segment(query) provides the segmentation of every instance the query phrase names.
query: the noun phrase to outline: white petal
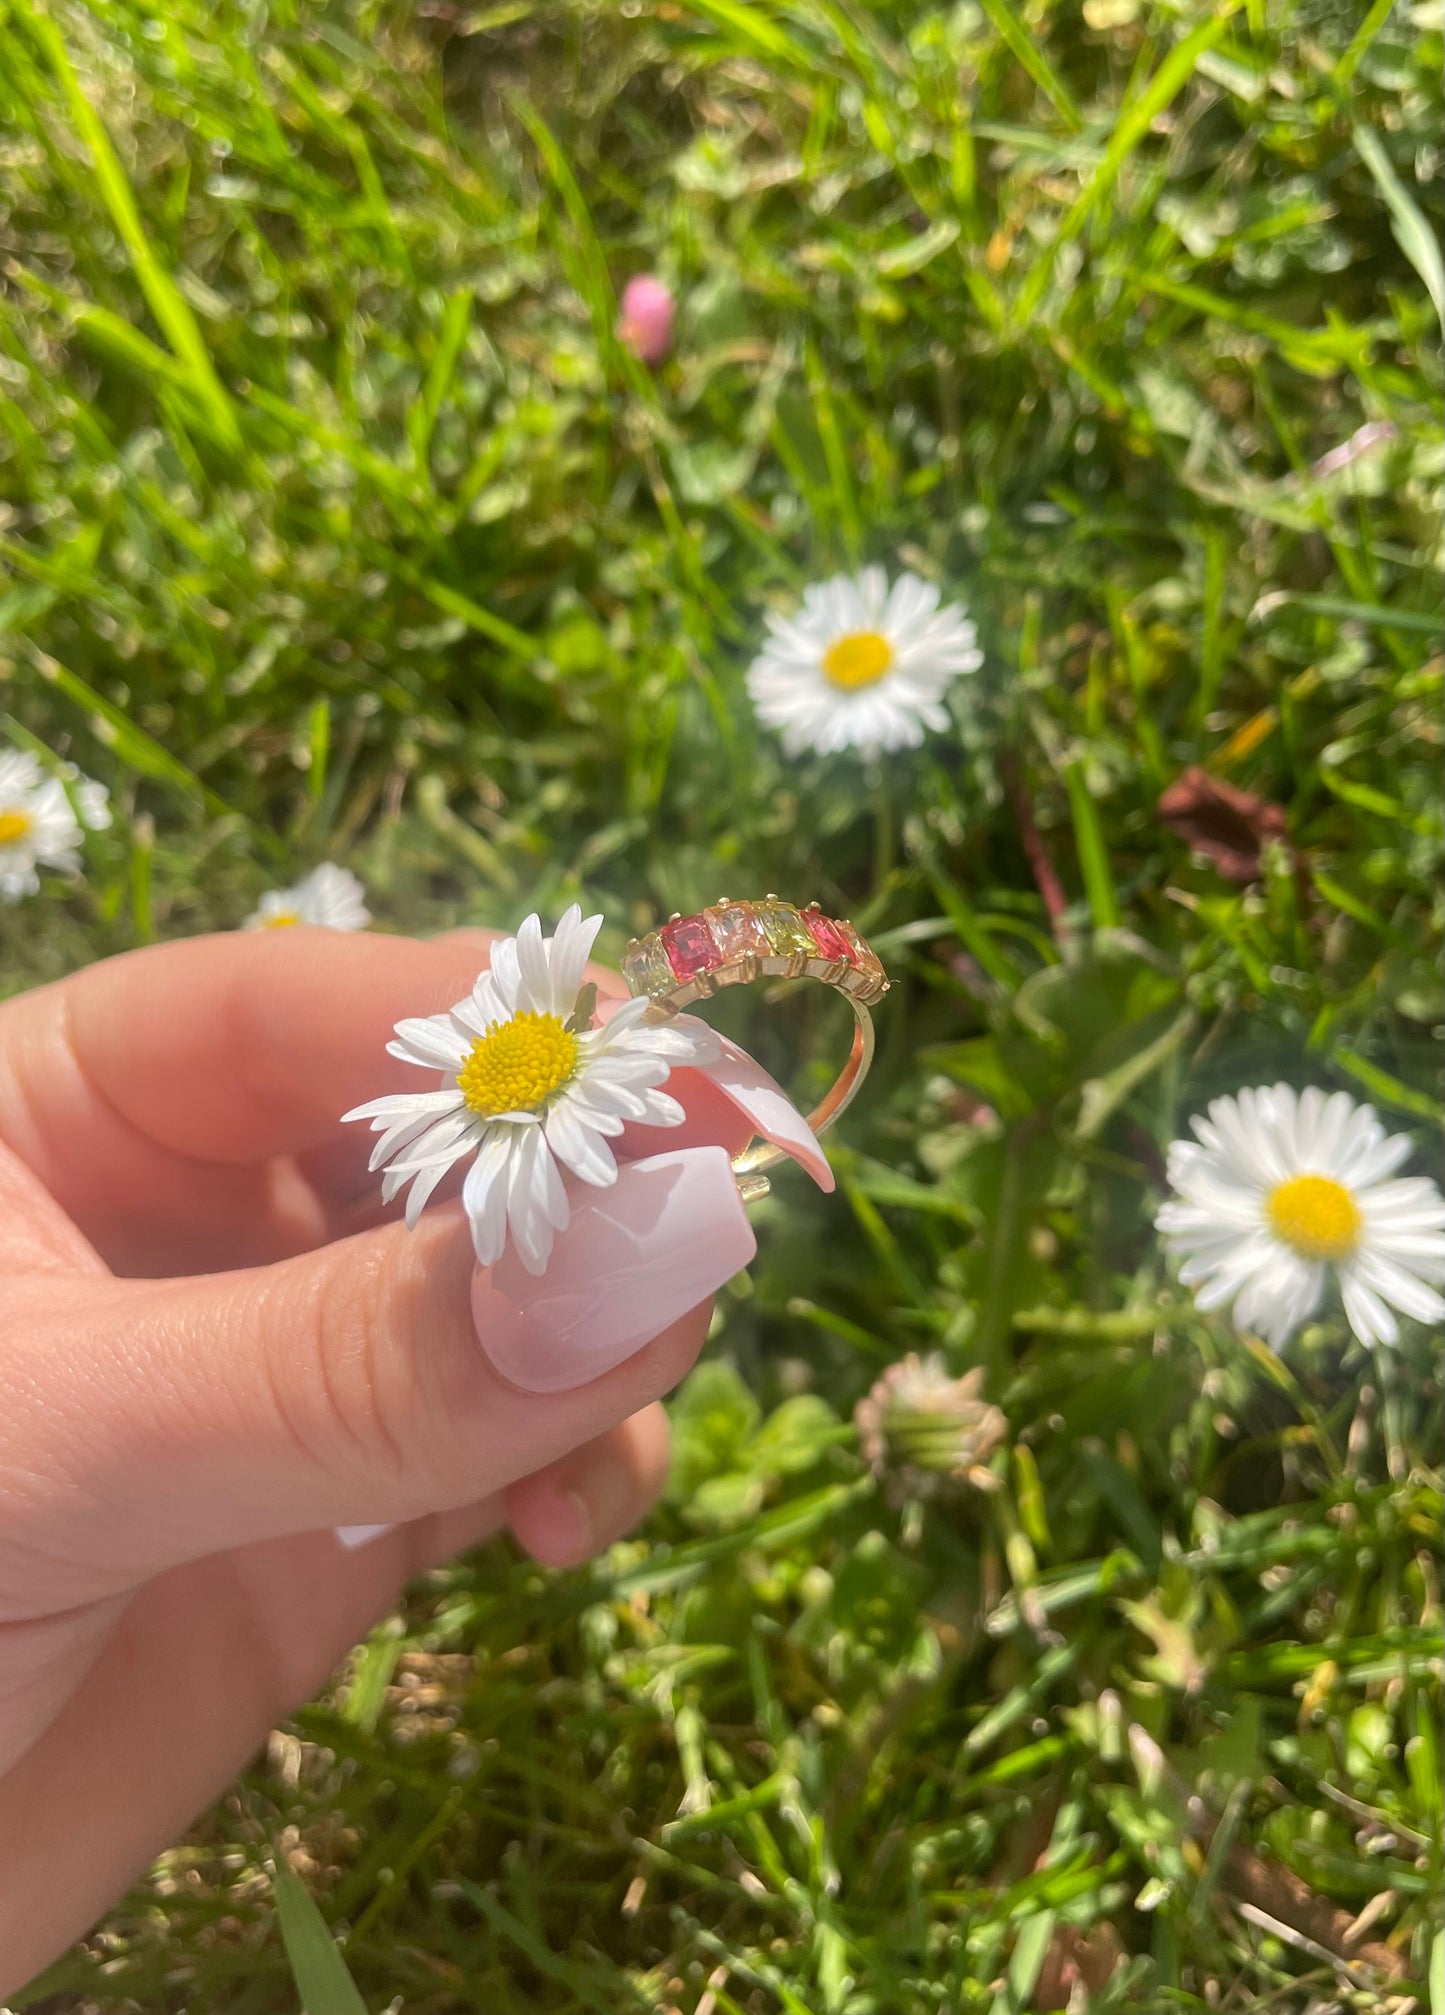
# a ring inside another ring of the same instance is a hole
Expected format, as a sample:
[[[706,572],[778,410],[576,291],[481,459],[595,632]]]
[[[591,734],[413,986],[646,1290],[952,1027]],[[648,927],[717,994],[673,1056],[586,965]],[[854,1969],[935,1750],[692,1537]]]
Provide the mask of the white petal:
[[[617,1167],[614,1155],[598,1131],[589,1128],[572,1105],[564,1101],[556,1104],[548,1115],[545,1131],[547,1143],[555,1156],[581,1180],[597,1187],[608,1187],[617,1180]]]
[[[421,1113],[433,1114],[453,1108],[460,1102],[461,1094],[453,1087],[431,1092],[417,1092],[386,1095],[350,1110],[342,1116],[342,1123],[364,1119],[377,1119],[386,1121]]]
[[[1359,1256],[1350,1265],[1350,1270],[1356,1278],[1396,1309],[1422,1323],[1432,1323],[1445,1319],[1445,1300],[1413,1272],[1380,1255],[1367,1253]]]
[[[526,1270],[537,1275],[544,1270],[552,1249],[554,1229],[565,1229],[569,1221],[569,1205],[556,1165],[540,1128],[523,1134],[513,1148],[508,1180],[508,1220],[513,1243]]]
[[[578,994],[584,982],[587,963],[603,920],[600,913],[584,920],[578,905],[574,904],[564,914],[558,924],[550,951],[550,1011],[565,1021],[574,1013]]]
[[[514,941],[517,964],[520,975],[520,985],[515,998],[515,1006],[518,1012],[552,1013],[550,973],[540,920],[536,913],[532,913],[523,922]]]
[[[574,1084],[562,1097],[581,1122],[611,1138],[623,1132],[625,1120],[640,1121],[645,1116],[648,1098],[655,1095],[650,1088],[639,1092],[618,1083],[601,1083],[595,1081]]]
[[[469,998],[454,1005],[450,1012],[452,1020],[467,1037],[470,1042],[493,1025],[508,1018],[511,1011],[494,985],[489,971],[478,976]]]
[[[409,1229],[415,1229],[423,1208],[433,1192],[449,1171],[452,1161],[444,1161],[417,1174],[412,1183],[405,1210],[405,1220]]]
[[[485,1139],[464,1180],[462,1200],[469,1221],[476,1258],[481,1266],[491,1266],[499,1260],[506,1245],[508,1173],[513,1142],[505,1132],[497,1131]]]
[[[448,1017],[441,1015],[406,1019],[395,1025],[395,1040],[386,1045],[389,1054],[424,1067],[455,1071],[465,1058],[469,1046],[455,1030]]]
[[[368,1171],[375,1172],[418,1138],[429,1128],[432,1122],[430,1115],[423,1114],[384,1129],[375,1141],[368,1163]]]
[[[488,973],[482,977],[489,982],[489,990],[500,1004],[503,1013],[493,1019],[503,1019],[517,1011],[522,983],[516,938],[500,939],[493,945]],[[482,984],[480,979],[474,997],[480,992]]]
[[[1356,1192],[1356,1201],[1367,1223],[1374,1227],[1397,1225],[1415,1230],[1445,1227],[1445,1199],[1432,1180],[1422,1178],[1401,1178]]]
[[[1352,1330],[1361,1343],[1368,1345],[1377,1343],[1394,1344],[1398,1339],[1398,1325],[1387,1307],[1371,1287],[1361,1279],[1357,1269],[1348,1266],[1340,1270],[1340,1286],[1346,1316]]]
[[[606,1002],[604,1017],[600,1025],[585,1032],[580,1039],[585,1054],[600,1052],[619,1043],[621,1038],[640,1027],[645,1021],[652,1007],[650,999],[644,995],[616,1003]],[[649,1033],[662,1033],[666,1025],[660,1023],[654,1031],[649,1028]]]
[[[481,1123],[468,1111],[464,1111],[436,1120],[428,1130],[408,1146],[392,1163],[393,1170],[411,1173],[431,1166],[438,1161],[451,1162],[469,1151],[479,1137]]]
[[[644,1111],[641,1121],[647,1125],[670,1128],[682,1124],[687,1116],[684,1107],[668,1094],[660,1090],[651,1090],[644,1095]]]
[[[1381,1184],[1394,1174],[1412,1155],[1414,1144],[1407,1135],[1386,1135],[1377,1123],[1359,1130],[1357,1136],[1348,1137],[1337,1156],[1335,1170],[1326,1170],[1347,1186],[1358,1190]]]
[[[1314,1171],[1336,1180],[1340,1180],[1345,1145],[1352,1118],[1356,1110],[1355,1103],[1347,1093],[1336,1092],[1327,1097],[1315,1092],[1318,1101],[1312,1145],[1312,1166]]]

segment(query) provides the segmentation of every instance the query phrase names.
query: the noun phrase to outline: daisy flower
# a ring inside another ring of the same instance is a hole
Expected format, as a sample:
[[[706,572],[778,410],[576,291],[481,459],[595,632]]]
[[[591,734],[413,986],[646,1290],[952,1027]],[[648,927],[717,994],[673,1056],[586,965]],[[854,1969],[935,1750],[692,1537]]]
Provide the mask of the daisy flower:
[[[791,756],[810,749],[823,755],[854,746],[866,755],[921,744],[925,728],[938,731],[949,725],[942,695],[956,676],[975,671],[982,663],[974,626],[957,606],[941,605],[939,589],[906,571],[890,586],[883,568],[871,565],[855,578],[843,575],[808,588],[796,617],[768,617],[769,640],[748,671],[748,689],[760,719],[782,734],[784,749]]]
[[[1276,1085],[1217,1099],[1191,1123],[1196,1139],[1170,1144],[1167,1176],[1178,1197],[1164,1204],[1155,1221],[1201,1308],[1230,1308],[1236,1325],[1259,1332],[1276,1350],[1315,1312],[1333,1273],[1353,1333],[1365,1345],[1397,1341],[1395,1310],[1426,1323],[1445,1317],[1445,1299],[1428,1283],[1445,1281],[1445,1197],[1428,1178],[1391,1179],[1412,1151],[1408,1136],[1387,1135],[1371,1106],[1357,1104],[1348,1094]]]
[[[584,918],[574,904],[547,939],[534,913],[514,937],[499,941],[470,995],[445,1014],[399,1022],[387,1051],[404,1062],[443,1073],[441,1088],[380,1097],[345,1114],[345,1120],[368,1120],[379,1135],[369,1166],[385,1167],[383,1201],[410,1185],[405,1218],[413,1229],[429,1198],[453,1164],[473,1156],[461,1193],[479,1264],[495,1264],[510,1238],[529,1273],[544,1271],[557,1233],[569,1226],[570,1208],[562,1170],[599,1189],[617,1181],[617,1163],[610,1144],[629,1122],[666,1129],[682,1122],[685,1111],[662,1087],[674,1065],[720,1061],[723,1047],[703,1024],[689,1019],[664,1026],[644,1025],[652,1004],[645,996],[620,1003],[602,1026],[591,1027],[590,988],[583,1000],[586,964],[603,918]]]
[[[46,773],[31,752],[14,749],[0,750],[0,901],[14,903],[38,890],[41,866],[67,875],[80,872],[79,846],[85,829],[100,830],[111,823],[105,786],[81,776],[71,765],[64,766],[64,778]]]
[[[266,893],[245,924],[246,929],[270,929],[305,924],[345,931],[363,930],[372,920],[365,904],[365,887],[354,874],[334,864],[324,862],[292,887]]]

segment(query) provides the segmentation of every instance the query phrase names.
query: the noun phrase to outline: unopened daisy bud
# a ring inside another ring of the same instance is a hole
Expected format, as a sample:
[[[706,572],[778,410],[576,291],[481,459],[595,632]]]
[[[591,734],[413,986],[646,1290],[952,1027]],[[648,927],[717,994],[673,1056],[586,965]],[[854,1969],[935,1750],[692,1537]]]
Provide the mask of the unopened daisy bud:
[[[1007,1420],[1001,1410],[981,1397],[985,1370],[978,1366],[961,1378],[950,1377],[941,1354],[910,1355],[887,1369],[856,1408],[854,1417],[862,1453],[894,1503],[937,1496],[954,1487],[988,1491],[998,1486],[987,1464],[1007,1436]]]
[[[652,275],[638,275],[628,282],[622,294],[617,334],[622,343],[643,363],[655,365],[663,360],[670,350],[675,316],[675,298],[664,282]]]

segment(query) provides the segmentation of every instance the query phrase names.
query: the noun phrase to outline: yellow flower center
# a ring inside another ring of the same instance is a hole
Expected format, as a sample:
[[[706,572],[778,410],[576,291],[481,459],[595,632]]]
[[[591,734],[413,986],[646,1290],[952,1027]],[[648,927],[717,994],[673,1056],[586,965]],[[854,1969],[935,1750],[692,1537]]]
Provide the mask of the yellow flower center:
[[[16,810],[0,811],[0,845],[6,845],[25,838],[32,829],[34,821],[29,813]]]
[[[824,674],[834,685],[844,690],[855,690],[875,683],[888,672],[894,661],[893,648],[887,638],[875,631],[860,631],[844,635],[827,648],[822,661]]]
[[[266,928],[285,928],[299,925],[303,921],[298,911],[280,911],[261,918],[261,927]]]
[[[577,1064],[578,1040],[555,1015],[521,1011],[508,1021],[492,1023],[474,1044],[458,1075],[459,1086],[469,1109],[483,1118],[509,1112],[535,1112],[571,1078]]]
[[[1268,1196],[1265,1210],[1273,1230],[1302,1257],[1312,1260],[1340,1261],[1349,1257],[1357,1246],[1363,1219],[1351,1193],[1334,1179],[1306,1173],[1279,1184]]]

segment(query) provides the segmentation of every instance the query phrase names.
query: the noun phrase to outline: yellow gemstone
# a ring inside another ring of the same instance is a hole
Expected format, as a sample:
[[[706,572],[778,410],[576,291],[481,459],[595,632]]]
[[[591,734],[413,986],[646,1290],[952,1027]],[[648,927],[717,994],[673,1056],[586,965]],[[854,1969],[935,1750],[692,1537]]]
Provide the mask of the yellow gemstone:
[[[766,936],[770,950],[775,956],[787,956],[798,952],[812,958],[819,956],[817,945],[804,924],[801,915],[794,906],[774,899],[768,899],[755,905],[755,914]]]
[[[838,688],[851,691],[873,684],[886,675],[894,661],[893,648],[887,638],[875,631],[860,631],[847,634],[837,640],[825,651],[822,662],[825,676]]]
[[[475,1042],[457,1077],[467,1107],[483,1118],[511,1112],[536,1112],[571,1079],[578,1059],[578,1039],[555,1015],[522,1011],[506,1022],[492,1023]]]
[[[24,811],[0,811],[0,845],[6,845],[22,839],[30,832],[33,826],[33,817]]]
[[[1274,1232],[1303,1258],[1316,1261],[1342,1261],[1356,1250],[1362,1226],[1362,1216],[1352,1194],[1340,1183],[1324,1176],[1305,1174],[1287,1180],[1270,1192],[1265,1210]]]

